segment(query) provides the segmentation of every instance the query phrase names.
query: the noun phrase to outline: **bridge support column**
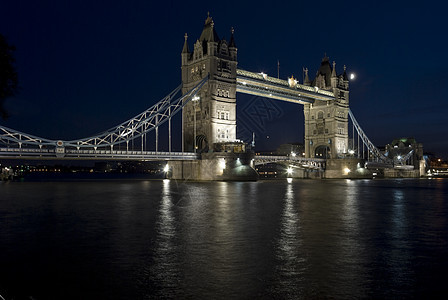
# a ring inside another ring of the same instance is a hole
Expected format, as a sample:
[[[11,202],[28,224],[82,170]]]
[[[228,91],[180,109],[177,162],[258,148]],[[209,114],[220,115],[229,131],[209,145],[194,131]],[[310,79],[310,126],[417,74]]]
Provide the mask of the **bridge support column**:
[[[365,167],[365,160],[356,158],[342,158],[340,159],[327,159],[326,168],[324,176],[328,179],[337,178],[348,178],[352,179],[371,178],[373,177],[372,171],[366,168]]]
[[[235,153],[216,152],[212,153],[205,153],[200,160],[192,161],[173,161],[169,163],[171,171],[171,175],[170,179],[185,180],[218,181],[254,181],[258,179],[258,173],[251,167],[252,154],[246,153]]]

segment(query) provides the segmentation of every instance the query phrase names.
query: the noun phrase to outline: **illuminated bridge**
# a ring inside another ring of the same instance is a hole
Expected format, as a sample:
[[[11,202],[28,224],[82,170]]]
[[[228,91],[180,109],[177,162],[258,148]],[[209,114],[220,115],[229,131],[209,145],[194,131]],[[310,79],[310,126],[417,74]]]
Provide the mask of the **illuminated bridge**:
[[[182,54],[182,83],[164,98],[141,113],[130,119],[101,133],[75,140],[48,139],[0,126],[0,159],[23,159],[116,160],[166,160],[179,162],[174,173],[194,172],[194,178],[205,179],[225,178],[215,175],[204,177],[199,173],[216,169],[216,174],[226,175],[229,169],[238,167],[237,161],[252,167],[257,163],[282,162],[303,168],[325,170],[328,166],[327,159],[357,158],[365,159],[376,166],[389,167],[405,165],[412,153],[395,157],[388,157],[376,148],[361,128],[349,107],[349,80],[344,66],[343,73],[336,73],[335,61],[331,66],[328,57],[324,57],[315,78],[311,81],[306,68],[303,84],[292,77],[285,80],[258,73],[237,69],[237,51],[233,30],[229,41],[219,38],[215,30],[213,20],[208,16],[201,35],[191,52],[186,35]],[[250,147],[236,138],[236,93],[243,93],[303,105],[305,118],[305,156],[257,156],[247,160]],[[182,115],[182,152],[172,152],[172,118],[180,111]],[[168,151],[159,151],[159,129],[164,126],[164,140],[168,140]],[[220,163],[193,163],[200,160]],[[148,141],[149,133],[156,139]],[[239,177],[229,173],[227,178]],[[349,120],[352,126],[350,131]]]

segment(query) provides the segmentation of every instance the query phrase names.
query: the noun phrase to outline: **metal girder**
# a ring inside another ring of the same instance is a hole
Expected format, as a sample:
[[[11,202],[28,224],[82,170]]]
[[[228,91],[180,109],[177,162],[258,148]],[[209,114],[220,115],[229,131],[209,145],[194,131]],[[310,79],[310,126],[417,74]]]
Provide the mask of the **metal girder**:
[[[353,114],[351,110],[349,108],[349,115],[354,126],[359,136],[364,144],[367,148],[370,153],[379,161],[386,163],[391,164],[393,161],[381,153],[379,149],[373,144],[364,132],[357,121]]]
[[[325,169],[326,159],[310,158],[301,157],[297,156],[293,157],[294,156],[286,156],[264,155],[258,155],[254,157],[254,165],[258,165],[270,163],[288,163],[305,168],[310,169],[321,169],[321,170]]]
[[[22,149],[22,145],[26,145],[32,149],[40,149],[45,148],[52,149],[63,148],[67,147],[71,149],[91,149],[96,150],[99,148],[108,148],[112,149],[114,145],[125,143],[141,137],[164,123],[181,110],[197,93],[208,80],[210,76],[206,76],[193,88],[184,95],[174,100],[173,99],[180,91],[183,85],[180,85],[165,97],[157,103],[138,115],[120,124],[94,136],[75,140],[53,140],[39,137],[21,132],[0,125],[0,147]]]

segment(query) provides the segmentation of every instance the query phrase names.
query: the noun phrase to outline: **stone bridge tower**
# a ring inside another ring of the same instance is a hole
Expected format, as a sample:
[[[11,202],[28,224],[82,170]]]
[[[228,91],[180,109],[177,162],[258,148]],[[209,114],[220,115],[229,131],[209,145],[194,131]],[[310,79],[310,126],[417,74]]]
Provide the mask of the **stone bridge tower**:
[[[188,36],[185,33],[185,40],[181,56],[182,60],[182,89],[183,95],[196,85],[200,80],[208,75],[210,76],[208,81],[197,94],[198,98],[194,101],[190,101],[183,109],[182,116],[183,151],[191,151],[204,152],[212,149],[214,143],[236,141],[236,86],[237,52],[232,30],[229,42],[218,37],[212,18],[208,15],[201,34],[194,44],[192,52],[190,51],[187,40]]]
[[[304,105],[305,129],[305,156],[311,158],[338,158],[343,154],[348,152],[348,126],[349,94],[349,83],[345,66],[343,74],[337,75],[336,72],[335,61],[331,67],[328,57],[325,54],[315,78],[311,83],[306,69],[305,74],[305,85],[313,86],[318,89],[322,89],[334,92],[335,100],[323,102],[323,101]]]

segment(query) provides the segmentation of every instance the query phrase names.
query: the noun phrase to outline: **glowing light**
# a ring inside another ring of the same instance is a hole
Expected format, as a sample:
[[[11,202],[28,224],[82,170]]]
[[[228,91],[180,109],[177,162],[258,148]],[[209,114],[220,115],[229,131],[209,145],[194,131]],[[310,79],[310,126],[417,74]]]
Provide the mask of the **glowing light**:
[[[290,183],[292,183],[292,178],[287,178],[287,182]]]
[[[296,153],[292,152],[291,151],[291,156],[294,157],[296,157]]]
[[[288,83],[290,87],[295,87],[297,84],[298,83],[296,79],[295,80],[293,76],[290,77],[292,78],[288,78]]]
[[[220,167],[221,169],[225,169],[226,167],[226,163],[224,159],[223,158],[220,162]]]
[[[293,172],[292,168],[290,167],[288,167],[287,170],[287,174],[292,174]]]
[[[353,73],[351,73],[350,76],[350,80],[351,80],[355,79],[356,75]]]
[[[123,132],[119,135],[122,137],[124,137],[128,135],[133,132],[133,129],[128,128],[126,132]]]
[[[345,169],[344,167],[344,174],[346,175],[350,173],[352,171],[350,169],[346,167]]]
[[[168,172],[169,170],[169,166],[170,165],[166,164],[163,170],[164,172]]]
[[[194,101],[196,101],[200,99],[200,97],[196,95],[197,96],[195,96],[191,99]]]
[[[354,150],[349,150],[349,154],[353,155],[355,152]]]
[[[401,155],[398,155],[397,158],[399,160],[403,159],[402,158]]]

